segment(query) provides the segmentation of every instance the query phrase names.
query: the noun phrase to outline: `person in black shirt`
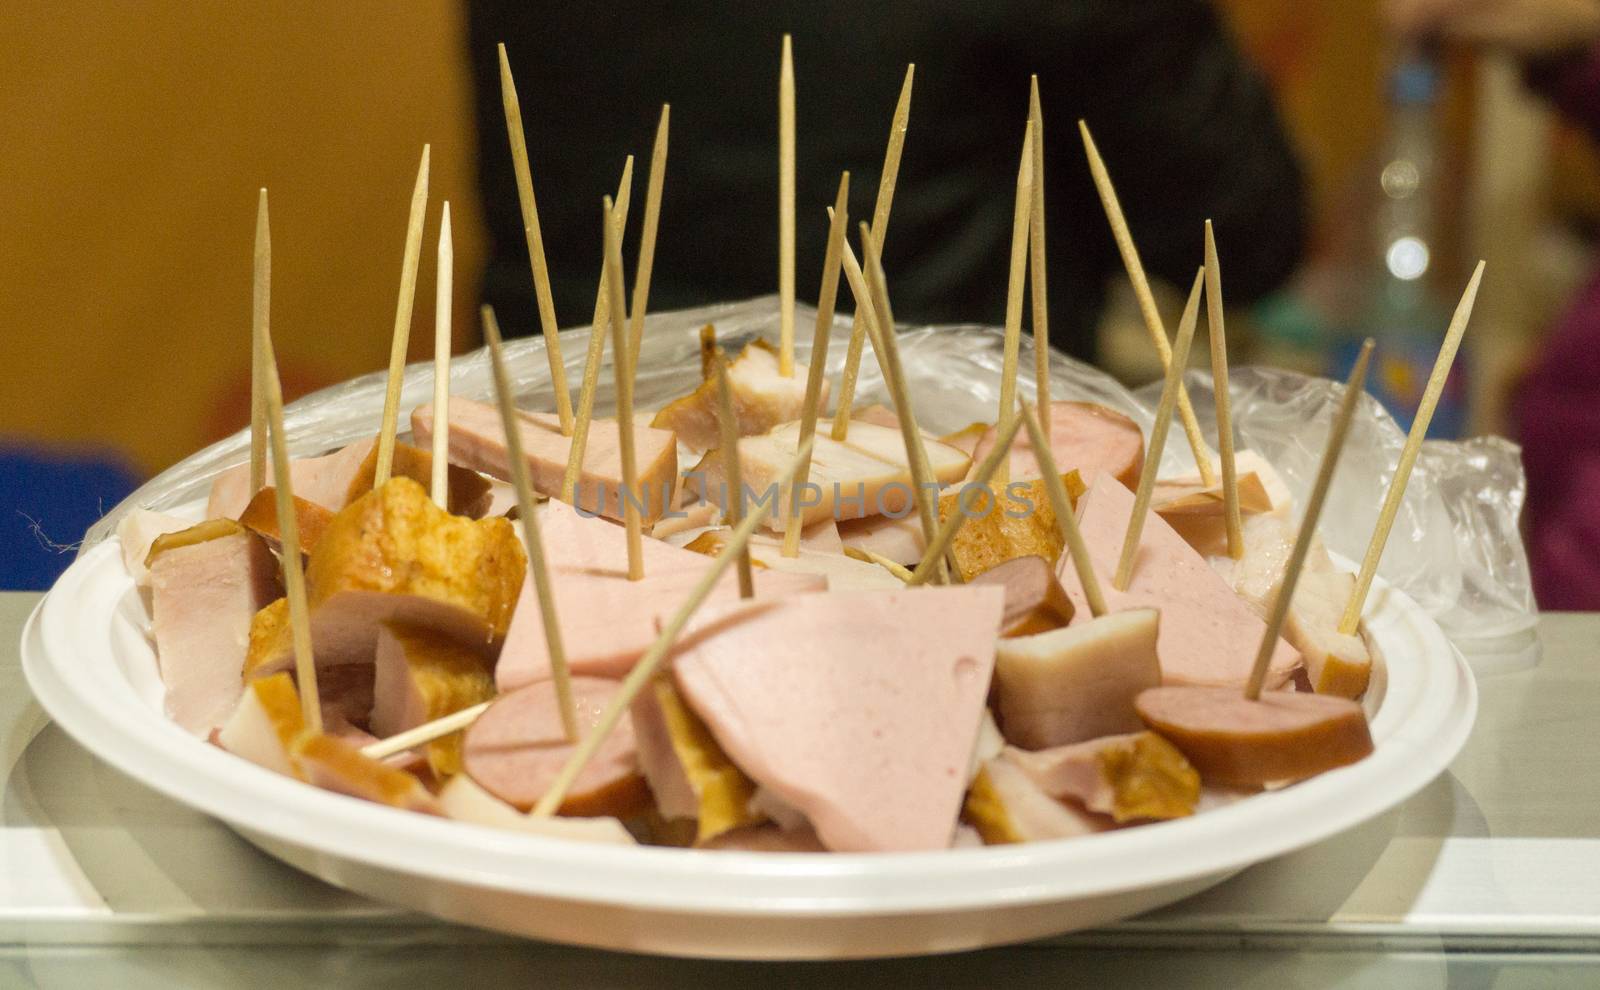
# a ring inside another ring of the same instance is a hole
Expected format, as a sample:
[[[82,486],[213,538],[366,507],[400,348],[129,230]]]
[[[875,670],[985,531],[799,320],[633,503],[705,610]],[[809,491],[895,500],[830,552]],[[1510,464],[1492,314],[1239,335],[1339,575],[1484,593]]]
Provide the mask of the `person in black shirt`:
[[[480,184],[493,247],[482,291],[509,333],[538,332],[533,290],[502,111],[496,43],[505,42],[519,91],[556,309],[563,326],[588,322],[601,258],[599,199],[613,190],[626,154],[638,156],[627,243],[636,243],[651,145],[661,103],[672,104],[672,130],[650,307],[660,311],[772,293],[777,285],[777,81],[782,33],[792,32],[797,80],[797,299],[815,299],[831,202],[841,170],[851,170],[851,220],[870,219],[891,117],[908,62],[916,65],[910,122],[884,255],[896,316],[903,322],[1002,323],[1016,170],[1028,105],[1029,74],[1038,73],[1045,120],[1051,338],[1055,346],[1092,361],[1095,330],[1109,279],[1123,271],[1085,162],[1076,122],[1086,118],[1115,182],[1149,273],[1186,286],[1202,256],[1202,219],[1215,220],[1229,303],[1247,303],[1276,287],[1295,267],[1304,239],[1303,179],[1263,79],[1239,54],[1213,6],[1199,0],[1096,0],[974,3],[967,0],[830,2],[533,4],[520,0],[475,0],[469,6],[469,38],[477,93]]]

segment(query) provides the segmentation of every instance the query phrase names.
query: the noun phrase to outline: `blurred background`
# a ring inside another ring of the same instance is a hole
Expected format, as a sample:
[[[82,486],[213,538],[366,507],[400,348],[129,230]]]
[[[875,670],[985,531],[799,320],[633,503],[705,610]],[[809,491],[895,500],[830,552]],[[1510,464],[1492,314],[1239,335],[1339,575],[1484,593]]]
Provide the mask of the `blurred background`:
[[[725,147],[698,167],[692,147],[749,121],[751,147],[771,147],[779,33],[793,20],[800,99],[800,298],[814,296],[823,223],[810,212],[831,197],[839,160],[853,170],[852,213],[868,217],[890,111],[907,58],[919,63],[903,181],[887,258],[901,318],[1002,322],[1004,251],[970,262],[926,255],[966,201],[919,213],[916,201],[941,203],[940,170],[1014,174],[1030,70],[1041,73],[1052,171],[1052,315],[1058,341],[1132,382],[1158,371],[1099,213],[1069,211],[1087,187],[1072,118],[1088,116],[1111,168],[1136,193],[1161,138],[1142,101],[1183,95],[1121,91],[1121,103],[1071,102],[1130,60],[1118,49],[1090,73],[1069,47],[1031,64],[999,43],[1007,37],[1090,30],[1124,4],[997,5],[999,21],[964,31],[891,3],[898,34],[874,24],[846,54],[879,53],[880,66],[857,82],[828,64],[830,41],[850,31],[807,5],[701,33],[664,15],[635,32],[629,19],[491,3],[232,5],[12,0],[0,15],[0,587],[46,587],[85,527],[141,480],[247,423],[251,250],[257,187],[270,187],[274,254],[272,327],[290,398],[385,364],[410,190],[422,144],[432,143],[432,188],[410,359],[432,354],[433,247],[441,198],[452,203],[456,260],[455,347],[476,347],[479,293],[496,301],[513,331],[531,330],[531,293],[493,77],[493,40],[507,40],[518,76],[562,325],[587,322],[598,250],[598,197],[613,188],[624,149],[638,155],[637,204],[660,101],[675,103],[654,308],[694,303],[702,268],[727,267],[725,298],[775,291],[775,253],[729,236],[718,253],[695,179],[733,171],[762,237],[775,214],[775,157]],[[1219,49],[1192,70],[1244,104],[1258,85],[1269,113],[1230,120],[1227,100],[1184,110],[1224,161],[1263,148],[1277,171],[1222,177],[1241,221],[1220,229],[1234,359],[1337,375],[1357,335],[1377,331],[1390,342],[1374,386],[1404,419],[1474,260],[1487,259],[1489,276],[1434,434],[1523,433],[1524,386],[1591,270],[1600,199],[1600,167],[1580,110],[1600,106],[1600,72],[1587,68],[1600,28],[1600,5],[1582,0],[1222,0],[1146,5],[1173,27],[1146,68],[1181,78],[1185,47],[1205,36]],[[1193,217],[1213,215],[1198,177],[1193,187],[1158,181],[1129,211],[1136,235],[1161,257],[1163,197],[1182,204],[1182,250],[1154,272],[1194,270],[1202,244]],[[956,242],[977,245],[1009,223],[1010,183],[988,184]],[[917,136],[963,110],[952,93],[970,77],[989,80],[957,133],[982,148]],[[1558,518],[1572,482],[1536,478],[1532,509]],[[1106,29],[1134,50],[1159,33],[1126,18]],[[916,276],[937,263],[966,266],[972,284]],[[706,86],[741,115],[694,114]],[[564,16],[623,47],[568,37]],[[1003,124],[1004,143],[975,140],[986,116]],[[829,120],[871,122],[834,141]],[[1160,289],[1170,319],[1180,304],[1167,276]],[[595,111],[628,96],[609,123]]]

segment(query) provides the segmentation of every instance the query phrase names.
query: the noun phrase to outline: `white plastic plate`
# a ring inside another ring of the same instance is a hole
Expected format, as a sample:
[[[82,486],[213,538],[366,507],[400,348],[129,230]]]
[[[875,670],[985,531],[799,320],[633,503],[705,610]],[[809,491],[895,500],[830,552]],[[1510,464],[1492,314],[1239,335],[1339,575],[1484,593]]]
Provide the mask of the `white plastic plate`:
[[[1410,599],[1379,582],[1368,602],[1368,637],[1386,661],[1386,680],[1370,692],[1376,753],[1355,765],[1186,819],[1065,840],[1014,846],[898,854],[791,854],[715,852],[593,845],[500,831],[394,810],[323,791],[256,767],[191,737],[165,718],[145,607],[122,564],[118,541],[110,540],[85,553],[61,578],[28,622],[22,646],[23,669],[39,702],[64,729],[96,756],[169,797],[221,819],[268,853],[332,884],[451,920],[541,938],[622,950],[714,957],[837,958],[944,952],[1037,938],[1117,920],[1176,901],[1251,865],[1333,836],[1398,805],[1444,770],[1465,742],[1477,709],[1472,674],[1430,618]]]

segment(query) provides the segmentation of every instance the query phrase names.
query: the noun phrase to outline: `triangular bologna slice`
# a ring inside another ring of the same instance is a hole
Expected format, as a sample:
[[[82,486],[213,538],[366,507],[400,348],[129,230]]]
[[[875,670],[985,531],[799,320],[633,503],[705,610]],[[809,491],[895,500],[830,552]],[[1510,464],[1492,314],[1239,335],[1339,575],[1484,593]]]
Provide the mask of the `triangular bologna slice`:
[[[1149,607],[1160,610],[1158,650],[1164,684],[1241,687],[1249,676],[1265,627],[1264,622],[1172,527],[1154,512],[1147,516],[1128,589],[1120,592],[1111,585],[1134,502],[1134,493],[1105,473],[1099,475],[1077,505],[1081,530],[1110,611]],[[1270,660],[1265,684],[1268,689],[1285,685],[1302,659],[1295,649],[1280,638]],[[1092,618],[1069,555],[1063,555],[1057,572],[1076,609],[1074,625]]]
[[[672,661],[679,691],[735,763],[757,782],[806,814],[826,848],[838,851],[927,850],[949,846],[967,782],[968,770],[991,678],[995,640],[1002,614],[1004,592],[997,587],[963,586],[845,594],[810,595],[706,608],[680,643]]]

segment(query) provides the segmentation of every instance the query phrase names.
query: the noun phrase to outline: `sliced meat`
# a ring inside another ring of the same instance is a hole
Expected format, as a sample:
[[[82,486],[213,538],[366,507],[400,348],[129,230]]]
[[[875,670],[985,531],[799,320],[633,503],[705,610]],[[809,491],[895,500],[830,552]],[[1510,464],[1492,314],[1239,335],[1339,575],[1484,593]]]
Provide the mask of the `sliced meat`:
[[[704,724],[684,703],[670,679],[662,677],[639,694],[631,707],[640,765],[656,801],[656,808],[664,818],[686,818],[696,821],[696,844],[703,844],[731,830],[759,824],[764,818],[749,807],[757,787],[726,755]]]
[[[474,782],[495,797],[523,811],[530,810],[549,789],[572,754],[574,746],[565,740],[553,683],[545,680],[503,695],[467,730],[463,754],[464,769]],[[622,718],[578,777],[557,812],[562,815],[627,817],[650,807],[650,793],[640,770],[631,718]],[[617,681],[575,676],[571,683],[580,737],[592,731],[621,684]]]
[[[999,718],[1005,738],[1024,749],[1043,749],[1141,729],[1133,700],[1142,691],[1162,683],[1162,666],[1156,654],[1161,617],[1155,609],[1144,608],[1111,613],[1099,618],[1036,635],[1000,640],[996,647],[995,685]]]
[[[1173,744],[1149,731],[1107,737],[1036,752],[1008,747],[1003,754],[1045,792],[1055,798],[1074,800],[1090,811],[1111,816],[1118,823],[1139,820],[1165,820],[1193,814],[1201,792],[1200,776]]]
[[[1300,780],[1359,761],[1374,750],[1363,708],[1356,702],[1337,697],[1288,691],[1264,691],[1256,701],[1249,701],[1235,688],[1163,687],[1142,692],[1135,704],[1145,725],[1171,742],[1192,762],[1207,786],[1246,789]]]
[[[362,438],[326,455],[290,459],[292,489],[297,496],[336,512],[348,504],[350,488],[375,446],[375,438]],[[207,518],[237,519],[256,493],[250,490],[250,465],[246,463],[225,470],[214,478],[206,512]]]
[[[1110,818],[1090,812],[1073,802],[1057,800],[1044,792],[1021,770],[1006,760],[997,758],[984,764],[966,796],[963,817],[979,834],[986,846],[1078,837],[1110,829],[1115,825]]]
[[[307,780],[320,788],[375,803],[410,811],[436,815],[441,814],[436,800],[415,775],[363,755],[357,747],[331,734],[303,735],[295,747],[295,756]]]
[[[457,774],[438,793],[438,802],[445,817],[478,825],[561,839],[619,845],[635,845],[635,840],[616,818],[607,817],[571,818],[557,816],[535,817],[522,813],[485,791],[466,774]]]
[[[274,551],[281,552],[282,543],[276,501],[276,489],[268,486],[256,493],[238,518],[240,524],[263,538]],[[331,522],[334,514],[322,506],[296,496],[291,496],[296,519],[301,555],[308,555],[316,545]]]
[[[816,434],[810,467],[809,488],[799,493],[800,512],[807,525],[829,518],[840,521],[875,515],[904,515],[914,512],[912,481],[902,437],[898,430],[857,422],[844,442],[834,441],[824,431]],[[760,436],[745,436],[739,443],[742,480],[747,492],[747,511],[767,513],[767,527],[782,532],[788,516],[788,493],[778,482],[797,448],[801,424],[789,421]],[[686,483],[703,499],[725,507],[730,494],[719,450],[711,450],[685,477]],[[925,443],[932,472],[941,485],[953,483],[965,476],[970,458],[961,451],[931,439]]]
[[[843,521],[837,524],[842,546],[867,551],[908,567],[918,564],[927,546],[921,525],[915,514],[897,517],[879,515]]]
[[[1052,562],[1040,556],[1028,555],[1005,561],[974,576],[968,583],[999,585],[1006,593],[1004,616],[1001,629],[1002,638],[1028,636],[1067,626],[1073,616],[1075,608],[1055,575]]]
[[[841,852],[947,848],[955,825],[992,670],[994,641],[1003,609],[1003,591],[990,587],[937,587],[881,592],[817,594],[703,609],[674,652],[673,669],[678,690],[740,770],[806,815],[827,848]]]
[[[705,556],[655,540],[643,540],[645,578],[628,581],[625,530],[602,519],[587,517],[564,503],[551,501],[541,512],[541,537],[554,588],[554,594],[568,665],[575,673],[607,677],[623,677],[657,636],[656,615],[675,610],[711,563]],[[502,692],[551,677],[543,617],[530,579],[525,583],[496,668],[496,681]],[[822,590],[827,583],[816,576],[759,571],[755,579],[758,598]],[[712,590],[713,599],[730,600],[738,596],[737,576],[729,571]]]
[[[1085,484],[1091,484],[1101,473],[1108,473],[1127,487],[1137,487],[1144,456],[1144,439],[1139,426],[1127,417],[1106,407],[1091,403],[1068,401],[1058,401],[1050,403],[1050,445],[1055,465],[1062,472],[1076,470]],[[1024,431],[1015,436],[1010,455],[1010,478],[1015,481],[1038,478],[1042,475],[1028,434]],[[996,427],[989,426],[972,451],[974,466],[982,461],[997,441]]]
[[[280,673],[252,681],[244,685],[241,697],[233,712],[218,734],[218,743],[231,753],[265,768],[286,776],[302,777],[294,755],[295,746],[305,727],[300,699],[289,673]]]
[[[138,587],[146,587],[149,583],[149,571],[146,565],[146,559],[155,541],[165,534],[178,532],[192,527],[195,522],[164,513],[143,509],[135,508],[122,518],[116,530],[121,547],[124,564]]]
[[[490,699],[496,693],[490,666],[480,652],[427,629],[388,622],[379,628],[370,724],[373,732],[382,739]],[[460,772],[461,732],[454,733],[429,743],[425,750],[432,774],[442,779]]]
[[[696,842],[696,848],[712,850],[770,853],[815,853],[828,851],[812,829],[785,830],[774,824],[766,824],[745,827],[723,832],[703,842]]]
[[[1054,563],[1060,556],[1063,542],[1044,479],[1014,481],[1008,484],[997,500],[989,490],[968,485],[940,497],[938,509],[941,522],[957,511],[968,516],[951,543],[963,580],[970,580],[1005,561],[1024,556],[1040,556]],[[1074,472],[1062,476],[1069,497],[1075,499],[1083,492],[1083,485]]]
[[[1110,612],[1145,607],[1161,610],[1159,652],[1164,683],[1241,687],[1249,677],[1266,625],[1232,589],[1159,515],[1147,516],[1128,589],[1119,592],[1112,584],[1135,495],[1107,474],[1102,474],[1078,503],[1080,527]],[[1297,650],[1280,639],[1271,655],[1265,684],[1269,689],[1287,684],[1301,660]],[[1064,555],[1057,572],[1078,610],[1073,622],[1085,621],[1089,615],[1073,565]]]
[[[448,510],[451,514],[476,519],[488,514],[493,500],[491,480],[474,470],[451,463],[447,468]],[[433,458],[431,450],[396,441],[391,462],[391,477],[408,477],[431,491]],[[372,490],[376,474],[376,450],[375,445],[360,464],[346,491],[344,504],[349,504]]]
[[[509,481],[509,459],[500,414],[495,406],[459,397],[449,399],[450,462]],[[591,422],[575,494],[577,505],[589,512],[623,520],[620,438],[616,420],[596,418]],[[639,488],[629,495],[646,525],[652,524],[672,506],[677,478],[677,446],[673,433],[635,423],[635,455]],[[559,419],[553,414],[520,412],[519,427],[531,485],[537,491],[552,498],[560,496],[572,440],[560,432]],[[432,405],[422,405],[412,412],[413,433],[419,443],[431,443],[434,414]]]
[[[766,341],[756,340],[747,345],[728,367],[728,383],[740,436],[764,434],[780,423],[797,420],[802,412],[807,380],[807,373],[797,366],[795,375],[785,377],[780,374],[777,355]],[[669,403],[650,421],[653,427],[674,432],[684,445],[695,451],[704,451],[720,444],[718,417],[719,402],[715,377],[708,375],[694,391]],[[824,376],[819,409],[826,406],[829,382]]]
[[[152,595],[153,630],[168,716],[190,733],[203,738],[226,721],[239,701],[253,615],[279,595],[277,562],[260,538],[232,522],[213,521],[158,539],[149,561]]]
[[[505,637],[525,574],[525,555],[511,523],[501,517],[471,520],[448,514],[434,505],[423,487],[409,478],[394,478],[380,490],[366,494],[336,515],[306,565],[306,581],[317,667],[374,662],[379,627],[386,622],[401,622],[427,628],[494,656]],[[293,645],[284,605],[258,613],[251,627],[246,677],[261,676],[294,666]]]
[[[748,547],[756,572],[757,591],[760,595],[763,580],[771,581],[781,574],[793,579],[806,579],[817,583],[814,588],[797,587],[790,593],[800,593],[811,590],[855,591],[891,590],[903,587],[903,582],[876,564],[856,560],[839,553],[815,551],[802,546],[795,558],[782,556],[780,541],[772,540],[757,542],[752,540]],[[714,556],[721,551],[731,530],[724,526],[703,532],[684,548],[706,556]]]

